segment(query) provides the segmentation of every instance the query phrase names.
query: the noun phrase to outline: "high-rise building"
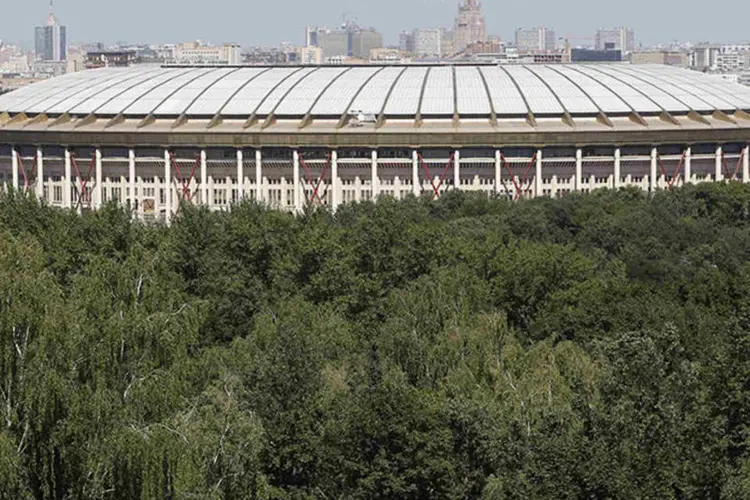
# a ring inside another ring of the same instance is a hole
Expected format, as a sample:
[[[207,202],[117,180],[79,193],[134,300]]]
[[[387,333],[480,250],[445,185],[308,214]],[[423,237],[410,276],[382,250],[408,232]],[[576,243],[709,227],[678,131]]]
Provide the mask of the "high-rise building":
[[[454,43],[454,51],[459,52],[465,51],[466,47],[475,42],[482,42],[486,40],[486,29],[485,20],[482,13],[481,3],[477,0],[463,0],[459,7],[459,12],[456,21]]]
[[[414,47],[413,51],[416,55],[423,56],[439,57],[443,54],[441,45],[442,39],[442,30],[439,28],[434,28],[432,29],[417,29],[413,31]]]
[[[53,4],[51,0],[49,14],[46,26],[39,26],[35,28],[35,57],[37,61],[54,62],[66,61],[67,51],[67,46],[66,27],[58,24],[55,16],[53,12]]]
[[[381,48],[383,44],[383,38],[381,34],[372,28],[361,28],[356,23],[349,21],[336,30],[307,27],[305,45],[309,47],[312,46],[321,48],[325,59],[340,56],[362,59],[368,59],[372,49]]]
[[[515,44],[519,51],[531,52],[538,51],[547,51],[555,49],[556,43],[555,32],[545,27],[530,28],[532,29],[518,28],[515,33]]]
[[[414,36],[413,32],[406,31],[402,31],[399,35],[399,50],[404,53],[413,53],[415,48],[415,43]]]
[[[596,50],[620,50],[623,54],[635,51],[635,34],[633,30],[625,27],[619,27],[610,29],[599,29],[596,34],[595,39],[595,46]]]

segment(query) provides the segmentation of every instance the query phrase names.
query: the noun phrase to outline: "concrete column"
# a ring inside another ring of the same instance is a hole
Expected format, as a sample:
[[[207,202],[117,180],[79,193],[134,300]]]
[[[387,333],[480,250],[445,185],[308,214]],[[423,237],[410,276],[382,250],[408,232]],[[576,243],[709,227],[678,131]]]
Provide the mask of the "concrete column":
[[[95,185],[94,190],[94,209],[97,209],[101,208],[103,200],[103,184],[102,161],[102,156],[101,151],[98,147],[95,152]]]
[[[723,179],[722,169],[723,161],[723,148],[719,145],[716,150],[715,165],[715,181],[722,181]]]
[[[420,181],[419,174],[419,160],[418,151],[414,149],[412,157],[412,183],[413,193],[415,196],[419,196],[421,191]],[[400,200],[400,192],[398,198]]]
[[[37,162],[36,195],[37,199],[42,200],[44,197],[44,167],[43,152],[41,148],[37,148]]]
[[[72,180],[71,179],[71,155],[70,151],[66,147],[65,152],[64,165],[63,196],[63,207],[68,209],[72,208],[71,193]]]
[[[18,191],[19,187],[19,164],[18,159],[19,153],[14,146],[12,149],[12,156],[11,160],[12,166],[12,184],[14,191]]]
[[[332,192],[331,203],[334,212],[341,203],[341,198],[340,185],[338,177],[338,155],[337,150],[332,150],[331,155],[331,188]]]
[[[372,199],[374,202],[379,194],[378,164],[378,154],[377,150],[372,150],[371,169],[371,181]]]
[[[303,191],[300,180],[300,166],[299,153],[296,149],[293,152],[293,180],[294,202],[294,206],[295,212],[300,212],[303,208]]]
[[[495,172],[494,189],[495,193],[499,193],[500,191],[502,179],[501,177],[502,173],[502,159],[501,152],[498,148],[495,152]]]
[[[359,203],[361,200],[362,181],[359,175],[358,174],[355,178],[355,202]]]
[[[613,188],[616,190],[620,188],[621,182],[621,149],[616,147],[614,154],[614,177]]]
[[[238,195],[237,199],[240,203],[244,198],[244,160],[243,153],[242,149],[237,149],[237,183]]]
[[[128,179],[130,195],[129,198],[130,209],[132,210],[135,208],[137,199],[136,194],[136,171],[135,152],[133,149],[129,149],[128,155],[129,165],[129,181]]]
[[[535,184],[535,196],[537,197],[542,196],[543,188],[542,169],[543,161],[542,154],[542,150],[538,150],[536,158]]]
[[[657,171],[658,157],[658,153],[657,148],[653,147],[651,153],[651,158],[649,180],[649,188],[651,192],[655,192],[658,187]]]
[[[460,179],[460,161],[461,155],[460,150],[456,150],[454,156],[454,187],[453,189],[457,190],[461,190]]]
[[[393,195],[396,200],[400,200],[402,198],[401,189],[401,180],[399,176],[395,176],[393,180]]]
[[[171,175],[170,155],[168,150],[165,149],[164,154],[164,178],[165,200],[165,221],[168,225],[171,221],[172,209],[172,198]]]
[[[257,149],[255,153],[255,184],[256,200],[259,204],[263,202],[262,189],[262,153],[260,149]]]
[[[582,164],[583,158],[582,153],[582,149],[578,148],[576,152],[575,180],[574,189],[578,192],[582,192]]]
[[[743,150],[742,157],[743,162],[742,175],[742,183],[750,183],[750,146],[746,146]]]
[[[200,173],[201,204],[205,206],[209,205],[208,201],[209,199],[208,193],[209,191],[207,171],[207,155],[205,150],[201,150],[200,155]]]
[[[684,180],[683,184],[692,183],[692,155],[691,148],[687,147],[685,151],[684,168]]]
[[[552,176],[551,185],[551,197],[553,198],[557,198],[558,190],[558,179],[557,175]]]

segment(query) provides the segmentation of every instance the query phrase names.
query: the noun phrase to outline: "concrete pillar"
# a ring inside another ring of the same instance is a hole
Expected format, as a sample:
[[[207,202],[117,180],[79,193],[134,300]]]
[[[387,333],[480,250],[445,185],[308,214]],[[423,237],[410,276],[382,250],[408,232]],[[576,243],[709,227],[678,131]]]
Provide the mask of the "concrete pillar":
[[[372,150],[371,167],[371,185],[372,199],[373,201],[378,197],[379,193],[378,164],[378,154],[377,150]]]
[[[341,203],[341,198],[340,185],[338,177],[338,155],[337,150],[332,150],[331,155],[331,188],[332,192],[331,201],[332,208],[334,212]]]
[[[237,201],[240,202],[244,199],[244,163],[243,150],[238,148],[237,153],[237,191],[238,189]]]
[[[685,151],[684,168],[684,180],[683,184],[692,183],[692,152],[690,147],[687,147]]]
[[[256,201],[261,204],[264,200],[262,194],[262,153],[260,149],[255,150],[255,185]]]
[[[362,183],[361,179],[359,175],[358,174],[355,178],[355,184],[354,182],[355,190],[355,196],[354,198],[357,203],[361,202],[361,195]]]
[[[657,148],[653,147],[651,153],[651,158],[649,180],[649,188],[651,192],[655,192],[658,186],[657,172],[658,156],[658,152]]]
[[[419,196],[421,192],[420,180],[419,175],[419,158],[418,151],[414,149],[412,156],[412,183],[413,193],[415,196]],[[400,193],[399,198],[400,200]]]
[[[543,190],[543,186],[542,169],[543,163],[542,150],[538,150],[536,157],[535,185],[535,191],[534,196],[538,197],[542,196]]]
[[[460,179],[460,161],[461,155],[460,150],[456,150],[454,156],[454,185],[453,190],[461,190]]]
[[[723,149],[721,146],[717,146],[715,160],[715,181],[722,181],[723,179],[722,169],[723,163]]]
[[[743,167],[742,170],[742,183],[750,183],[750,146],[747,146],[743,149],[742,154]]]
[[[582,164],[583,158],[582,154],[582,149],[578,148],[576,152],[576,156],[575,177],[574,189],[578,192],[582,192]]]
[[[95,175],[94,198],[93,196],[94,204],[94,209],[97,209],[101,208],[103,200],[103,183],[102,160],[102,156],[101,151],[98,147],[95,152]]]
[[[36,187],[36,195],[37,199],[42,200],[44,197],[44,166],[43,153],[42,148],[37,148],[37,170]]]
[[[68,209],[72,208],[71,191],[72,187],[71,170],[71,155],[70,151],[66,148],[65,150],[64,167],[63,194],[63,207]]]
[[[614,154],[614,177],[613,188],[616,190],[620,188],[621,182],[621,149],[616,147]]]
[[[171,221],[172,209],[172,197],[170,156],[169,151],[165,149],[164,152],[164,178],[165,200],[165,221],[168,225]]]
[[[135,152],[133,149],[129,149],[128,155],[129,167],[129,190],[130,194],[129,199],[130,208],[131,210],[135,209],[136,205],[137,196],[136,195],[136,171]]]
[[[501,152],[498,148],[495,152],[495,176],[494,187],[495,193],[499,193],[501,185],[502,179],[501,177],[502,173],[502,157]]]
[[[402,199],[401,186],[401,180],[399,176],[395,176],[393,180],[393,195],[396,200],[398,200]]]
[[[12,149],[12,156],[11,160],[12,166],[12,184],[14,191],[18,191],[19,187],[19,164],[18,159],[19,153],[14,146]]]
[[[200,155],[200,184],[201,195],[200,199],[202,205],[207,206],[209,205],[208,200],[209,200],[208,191],[209,190],[207,172],[207,157],[206,150],[201,150]]]
[[[294,208],[295,212],[300,212],[303,208],[303,191],[300,180],[300,167],[299,152],[295,149],[293,152],[293,174]]]

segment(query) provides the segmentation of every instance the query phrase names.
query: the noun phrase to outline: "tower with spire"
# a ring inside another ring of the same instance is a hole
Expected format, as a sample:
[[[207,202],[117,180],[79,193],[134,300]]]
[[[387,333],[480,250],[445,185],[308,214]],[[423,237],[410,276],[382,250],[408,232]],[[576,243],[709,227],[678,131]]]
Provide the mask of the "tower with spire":
[[[35,29],[35,57],[37,61],[52,62],[62,62],[66,60],[67,54],[67,33],[66,26],[58,24],[57,19],[54,13],[54,0],[50,0],[49,7],[49,11],[46,26],[37,26]]]
[[[486,41],[486,27],[481,4],[478,0],[461,0],[455,28],[455,51],[462,52],[472,43]]]

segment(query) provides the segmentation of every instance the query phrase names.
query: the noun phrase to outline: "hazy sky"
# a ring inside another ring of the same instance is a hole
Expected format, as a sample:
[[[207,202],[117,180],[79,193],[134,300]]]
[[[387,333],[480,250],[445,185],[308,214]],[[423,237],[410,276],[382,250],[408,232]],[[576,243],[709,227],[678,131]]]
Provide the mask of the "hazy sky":
[[[67,25],[70,42],[119,41],[170,42],[200,39],[215,43],[234,42],[244,45],[266,45],[287,41],[302,44],[304,25],[334,26],[340,23],[344,12],[363,25],[371,25],[383,33],[387,44],[395,44],[399,31],[416,27],[451,26],[457,10],[458,0],[183,0],[55,0],[55,11],[60,22]],[[599,27],[626,25],[635,29],[638,40],[647,43],[678,41],[722,41],[733,42],[750,40],[750,0],[716,0],[709,2],[678,0],[632,0],[615,2],[604,0],[485,0],[484,7],[488,32],[511,40],[515,27],[545,25],[554,28],[559,36],[590,36]],[[0,39],[16,42],[33,40],[33,26],[45,23],[48,8],[48,0],[0,0]]]

